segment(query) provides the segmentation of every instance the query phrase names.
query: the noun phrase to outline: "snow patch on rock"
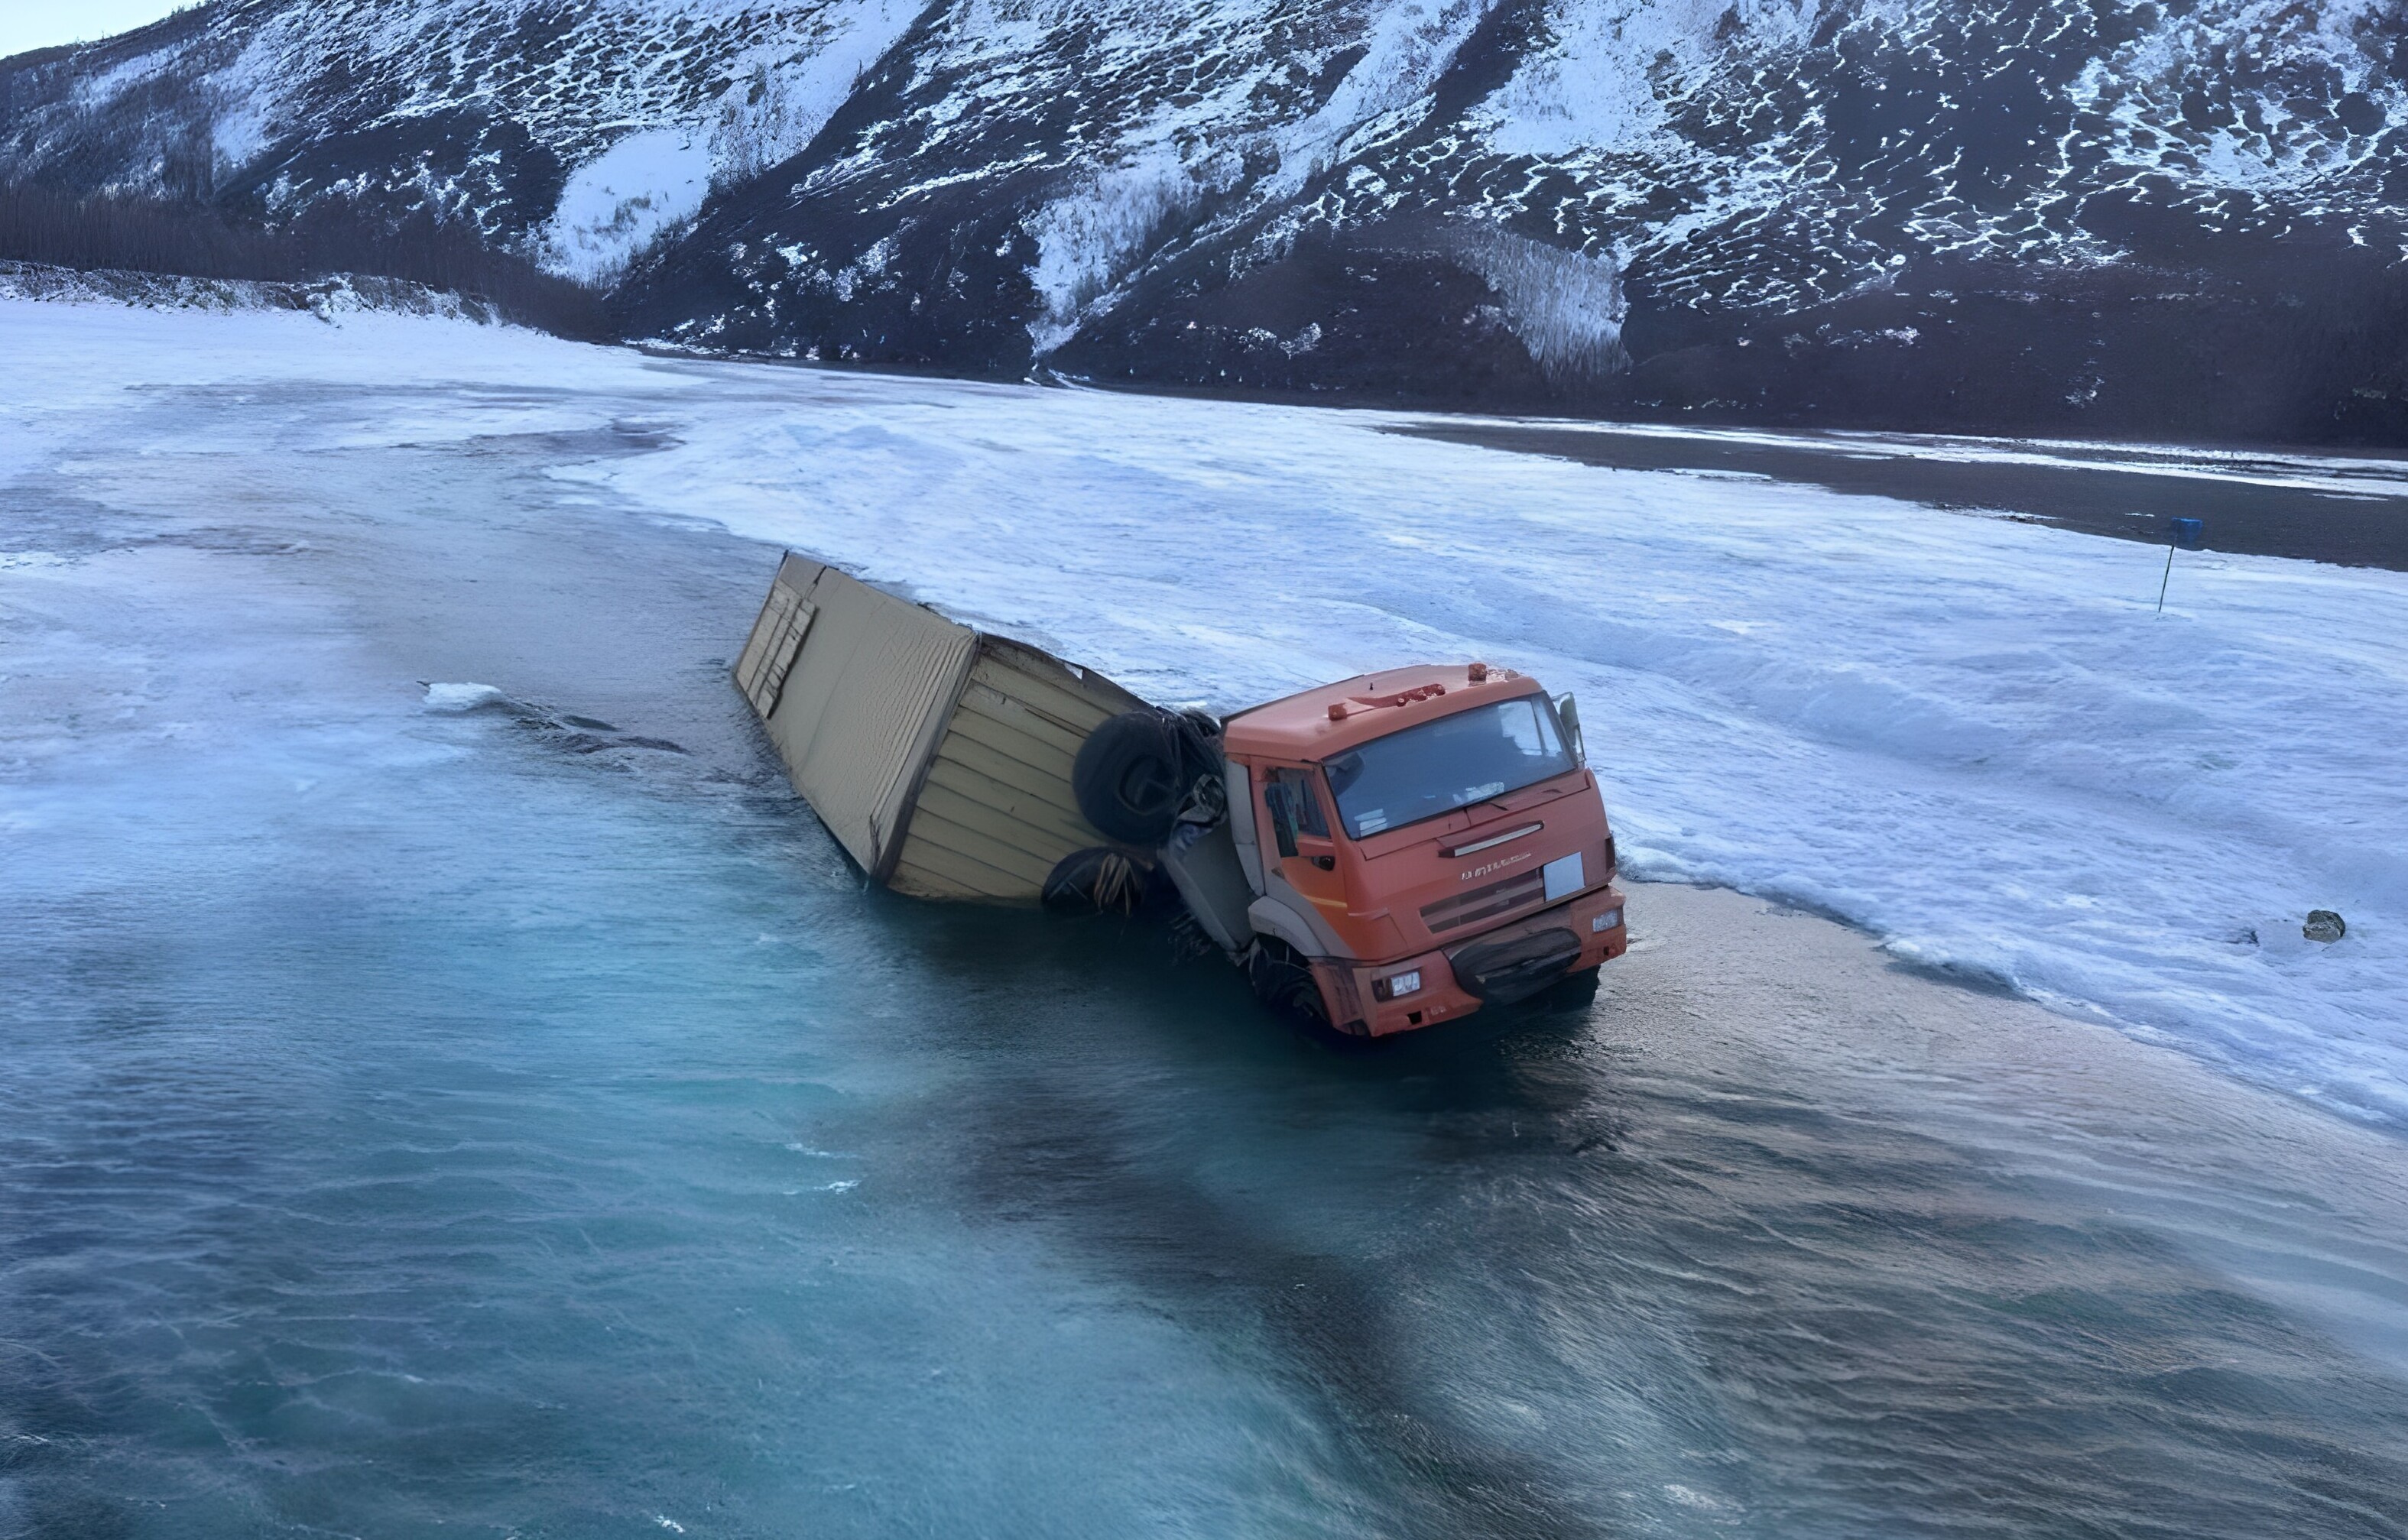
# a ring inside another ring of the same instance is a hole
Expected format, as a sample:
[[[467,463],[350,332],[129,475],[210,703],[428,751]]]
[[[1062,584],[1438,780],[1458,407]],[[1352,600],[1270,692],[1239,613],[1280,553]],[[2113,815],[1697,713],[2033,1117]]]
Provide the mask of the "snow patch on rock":
[[[1410,127],[1419,117],[1412,109],[1427,96],[1489,10],[1485,0],[1407,0],[1383,8],[1370,21],[1361,43],[1363,56],[1344,74],[1320,109],[1277,135],[1278,165],[1262,189],[1268,198],[1293,197],[1314,177]]]
[[[1555,45],[1525,60],[1503,87],[1489,97],[1481,116],[1490,146],[1501,153],[1554,158],[1582,151],[1635,146],[1665,133],[1666,101],[1711,72],[1732,46],[1784,47],[1800,43],[1812,29],[1819,7],[1807,0],[1624,0],[1603,5],[1559,0],[1549,14]]]
[[[694,217],[710,192],[715,166],[707,135],[689,124],[646,130],[626,135],[570,176],[543,238],[546,266],[563,276],[593,286],[609,283],[667,230]]]
[[[1131,162],[1096,175],[1075,192],[1046,205],[1024,222],[1039,251],[1029,277],[1045,308],[1028,326],[1036,353],[1040,357],[1070,339],[1090,307],[1135,266],[1208,192],[1235,181],[1239,172],[1233,157],[1193,168],[1165,145]]]
[[[293,68],[296,55],[306,57],[305,39],[294,36],[294,27],[288,17],[268,18],[229,65],[205,79],[202,87],[213,107],[208,127],[216,175],[223,178],[251,164],[268,148],[277,121],[284,115],[284,86],[300,73]]]
[[[1461,236],[1456,251],[1503,299],[1508,323],[1543,372],[1553,380],[1569,381],[1599,378],[1625,369],[1629,362],[1620,340],[1627,309],[1618,264],[1611,257],[1569,251],[1492,228],[1474,228]]]
[[[270,126],[268,103],[263,96],[250,95],[233,99],[227,109],[211,121],[212,155],[220,174],[236,171],[251,163],[267,146]]]
[[[919,8],[902,0],[867,0],[848,7],[832,7],[811,18],[802,38],[783,37],[733,61],[734,81],[721,97],[719,120],[710,136],[717,185],[724,186],[749,178],[801,151],[853,91],[860,78],[908,30]]]
[[[2112,122],[2114,164],[2192,187],[2313,200],[2339,176],[2358,167],[2388,164],[2382,127],[2408,120],[2408,98],[2365,40],[2382,36],[2396,7],[2358,0],[2309,7],[2271,0],[2207,0],[2197,6],[2172,8],[2110,55],[2091,62],[2069,91],[2075,107]],[[2247,69],[2233,67],[2234,39],[2243,39]],[[2356,114],[2343,110],[2344,100],[2356,97]]]
[[[730,61],[731,81],[703,115],[641,127],[618,138],[571,174],[539,241],[547,268],[591,286],[610,283],[664,235],[694,218],[714,189],[748,180],[802,150],[852,93],[859,78],[907,30],[915,12],[902,0],[867,0],[783,20],[786,30]]]

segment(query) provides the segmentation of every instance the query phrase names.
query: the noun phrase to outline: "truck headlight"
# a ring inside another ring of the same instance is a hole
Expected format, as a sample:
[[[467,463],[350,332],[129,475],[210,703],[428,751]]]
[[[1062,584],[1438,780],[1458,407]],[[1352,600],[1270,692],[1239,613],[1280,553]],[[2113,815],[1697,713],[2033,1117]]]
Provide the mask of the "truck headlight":
[[[1376,980],[1373,989],[1375,997],[1382,1000],[1390,1000],[1418,991],[1422,986],[1422,971],[1416,968],[1399,973]]]
[[[1623,909],[1618,906],[1597,915],[1591,921],[1592,934],[1601,934],[1623,924]]]

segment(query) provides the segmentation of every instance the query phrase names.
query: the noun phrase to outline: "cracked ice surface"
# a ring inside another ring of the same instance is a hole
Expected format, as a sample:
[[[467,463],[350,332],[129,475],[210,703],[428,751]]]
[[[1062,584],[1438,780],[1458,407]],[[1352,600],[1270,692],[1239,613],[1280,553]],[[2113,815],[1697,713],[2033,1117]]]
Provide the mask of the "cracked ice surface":
[[[2184,559],[2165,618],[2153,615],[2158,555],[2128,542],[1767,481],[1608,470],[1383,434],[1396,417],[662,360],[438,322],[368,316],[334,330],[303,317],[189,317],[13,304],[0,309],[17,365],[0,384],[0,478],[30,471],[122,405],[173,392],[328,381],[366,388],[357,416],[330,423],[213,417],[216,449],[270,452],[280,433],[362,446],[640,423],[662,448],[595,459],[566,439],[551,474],[649,510],[809,550],[983,625],[1033,639],[1154,698],[1230,709],[1323,679],[1418,658],[1485,657],[1580,693],[1592,754],[1636,875],[1717,882],[1833,912],[1868,929],[1901,960],[1998,981],[2362,1118],[2408,1123],[2408,799],[2397,747],[2408,738],[2408,575],[2212,553]],[[2344,911],[2351,934],[2329,948],[2300,938],[2300,917],[2317,905]]]

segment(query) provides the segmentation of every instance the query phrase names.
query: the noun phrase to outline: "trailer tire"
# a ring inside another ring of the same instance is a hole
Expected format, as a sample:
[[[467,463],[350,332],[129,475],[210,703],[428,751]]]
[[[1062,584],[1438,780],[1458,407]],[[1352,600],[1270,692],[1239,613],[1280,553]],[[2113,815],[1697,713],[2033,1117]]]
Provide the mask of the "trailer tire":
[[[1326,1031],[1331,1026],[1311,967],[1294,948],[1275,936],[1258,936],[1247,959],[1247,978],[1258,999],[1274,1014],[1300,1026]]]
[[[1108,848],[1092,848],[1072,852],[1054,866],[1042,887],[1040,902],[1045,908],[1058,914],[1135,914],[1147,904],[1154,882],[1154,870],[1127,853]]]
[[[1141,847],[1155,847],[1168,837],[1192,787],[1206,768],[1191,738],[1198,735],[1194,724],[1179,714],[1154,709],[1124,712],[1097,725],[1079,749],[1072,770],[1072,786],[1080,809],[1093,826],[1111,839]]]

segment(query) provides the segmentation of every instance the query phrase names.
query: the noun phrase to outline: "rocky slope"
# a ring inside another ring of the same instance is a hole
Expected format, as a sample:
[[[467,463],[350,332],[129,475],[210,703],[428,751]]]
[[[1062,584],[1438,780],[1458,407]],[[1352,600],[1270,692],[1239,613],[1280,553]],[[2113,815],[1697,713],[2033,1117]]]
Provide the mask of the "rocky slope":
[[[1038,368],[1098,379],[1689,417],[2300,440],[2408,441],[2408,2],[2392,0],[221,0],[122,39],[0,63],[0,172],[80,192],[111,188],[201,200],[268,222],[338,207],[376,220],[437,213],[611,293],[627,333],[697,347],[1018,376]]]

